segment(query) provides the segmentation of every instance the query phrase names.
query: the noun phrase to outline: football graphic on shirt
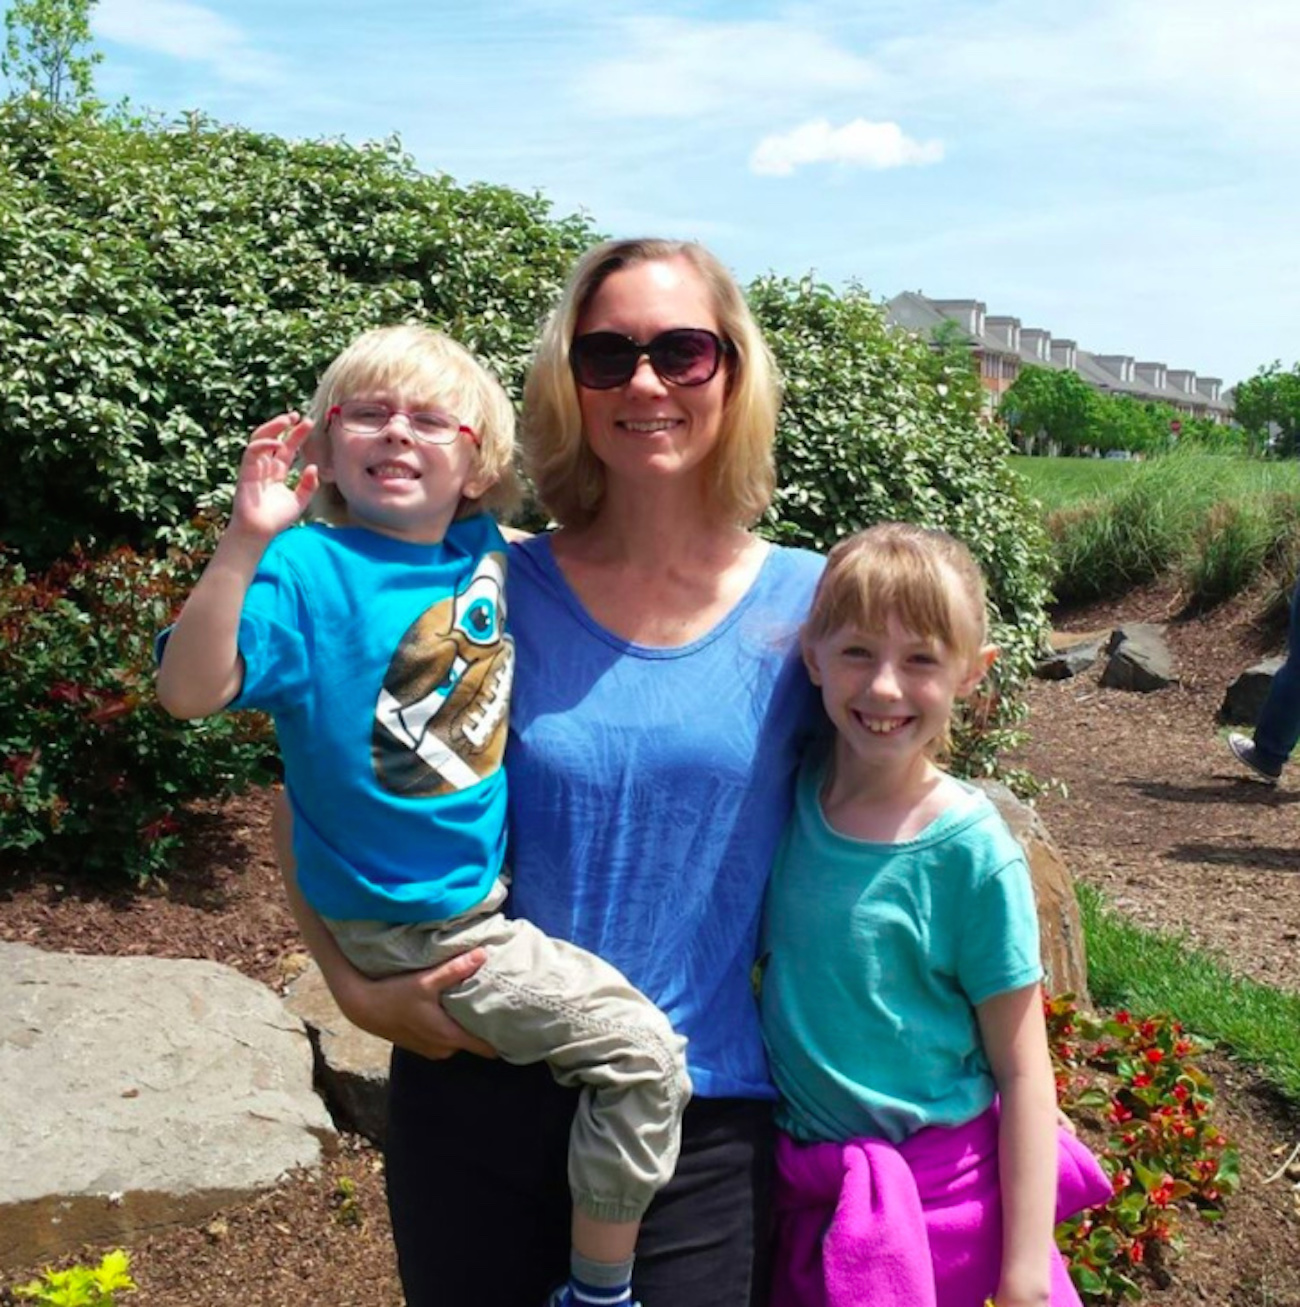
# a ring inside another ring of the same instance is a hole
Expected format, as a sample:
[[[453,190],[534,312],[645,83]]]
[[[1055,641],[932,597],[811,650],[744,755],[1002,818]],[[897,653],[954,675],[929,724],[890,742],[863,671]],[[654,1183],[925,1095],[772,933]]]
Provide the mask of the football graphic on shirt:
[[[513,641],[505,633],[504,554],[486,554],[463,589],[429,607],[403,636],[389,666],[377,701],[372,740],[372,761],[378,781],[389,792],[427,798],[466,789],[492,774],[501,766],[507,735],[509,693],[513,672]]]

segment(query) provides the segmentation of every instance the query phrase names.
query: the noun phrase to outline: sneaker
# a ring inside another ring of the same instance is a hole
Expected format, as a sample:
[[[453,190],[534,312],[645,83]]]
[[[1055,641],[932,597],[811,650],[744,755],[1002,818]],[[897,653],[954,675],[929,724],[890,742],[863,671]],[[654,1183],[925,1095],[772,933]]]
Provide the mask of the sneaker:
[[[588,1303],[598,1303],[602,1300],[596,1296],[590,1299],[576,1297],[571,1285],[567,1284],[553,1291],[546,1301],[545,1307],[588,1307]],[[627,1302],[622,1297],[617,1298],[618,1307],[622,1307]],[[641,1307],[640,1302],[632,1302],[626,1307]]]
[[[1230,733],[1228,737],[1228,745],[1235,757],[1243,764],[1249,768],[1261,779],[1271,785],[1277,782],[1281,774],[1281,767],[1269,764],[1261,758],[1252,740],[1248,737],[1238,733]]]

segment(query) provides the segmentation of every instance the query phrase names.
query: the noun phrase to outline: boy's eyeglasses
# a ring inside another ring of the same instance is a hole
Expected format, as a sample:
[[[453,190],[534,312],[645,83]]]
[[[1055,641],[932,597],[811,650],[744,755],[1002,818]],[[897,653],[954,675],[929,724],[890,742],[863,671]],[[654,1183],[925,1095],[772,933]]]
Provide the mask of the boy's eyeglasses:
[[[470,427],[459,422],[457,418],[439,410],[403,410],[378,401],[351,400],[329,408],[326,417],[326,426],[337,416],[345,430],[357,435],[376,436],[385,431],[395,416],[405,417],[411,436],[420,443],[435,445],[447,445],[453,443],[461,433],[467,435],[477,447],[480,443],[478,435]]]
[[[676,328],[662,332],[645,344],[615,332],[594,332],[576,336],[570,347],[570,364],[578,385],[589,389],[606,390],[625,385],[634,376],[642,357],[648,357],[651,366],[662,382],[680,387],[702,386],[715,376],[724,356],[733,347],[712,331],[694,328]]]

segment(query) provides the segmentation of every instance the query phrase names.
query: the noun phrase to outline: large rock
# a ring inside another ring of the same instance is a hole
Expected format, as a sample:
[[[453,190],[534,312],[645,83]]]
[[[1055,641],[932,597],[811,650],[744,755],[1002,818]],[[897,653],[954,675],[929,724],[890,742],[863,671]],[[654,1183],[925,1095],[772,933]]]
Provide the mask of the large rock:
[[[315,1166],[334,1128],[312,1085],[312,1053],[306,1033],[273,992],[229,968],[209,962],[51,954],[20,944],[0,943],[0,1267],[23,1267],[61,1256],[83,1244],[123,1244],[150,1227],[199,1221],[217,1208],[244,1200],[275,1184],[293,1168]]]
[[[1081,918],[1072,878],[1038,813],[1020,800],[1002,783],[988,779],[975,782],[992,800],[1026,854],[1035,894],[1039,922],[1041,958],[1045,973],[1044,988],[1048,994],[1074,993],[1084,1007],[1088,1005],[1086,953]]]
[[[1256,725],[1265,700],[1271,688],[1274,677],[1283,664],[1283,658],[1276,657],[1258,663],[1242,672],[1229,687],[1219,711],[1219,721],[1230,724]]]
[[[1086,633],[1052,632],[1049,638],[1049,648],[1035,665],[1034,674],[1038,679],[1051,680],[1071,679],[1094,665],[1100,656],[1102,647],[1109,637],[1110,631],[1096,631]]]
[[[317,1082],[339,1123],[382,1146],[384,1139],[391,1044],[357,1028],[342,1016],[317,967],[310,962],[289,987],[284,1002],[289,1011],[302,1020],[310,1035],[317,1060]]]
[[[1172,656],[1164,639],[1165,626],[1149,623],[1130,623],[1113,631],[1107,649],[1110,658],[1099,680],[1104,687],[1147,693],[1169,687],[1176,682]]]

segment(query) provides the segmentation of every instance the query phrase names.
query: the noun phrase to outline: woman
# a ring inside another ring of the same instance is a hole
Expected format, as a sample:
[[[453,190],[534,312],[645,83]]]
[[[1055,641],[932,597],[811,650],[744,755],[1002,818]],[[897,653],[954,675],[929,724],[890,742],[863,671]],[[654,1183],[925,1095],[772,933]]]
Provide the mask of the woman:
[[[525,456],[542,501],[560,529],[518,544],[510,556],[509,610],[518,656],[508,755],[514,912],[607,958],[662,1007],[686,1038],[695,1098],[687,1110],[680,1166],[642,1225],[634,1290],[644,1307],[748,1307],[764,1299],[772,1097],[750,983],[764,883],[790,803],[795,767],[821,712],[797,660],[796,635],[822,565],[819,556],[765,544],[749,530],[770,502],[777,391],[771,358],[733,278],[699,245],[646,240],[602,244],[581,260],[544,334],[525,389]],[[410,1307],[469,1302],[529,1307],[565,1278],[568,1235],[565,1153],[573,1098],[540,1068],[519,1068],[453,1051],[485,1052],[443,1016],[436,996],[477,964],[473,956],[425,974],[371,983],[351,970],[304,912],[303,930],[342,1009],[356,1024],[394,1041],[387,1175],[401,1273]]]

